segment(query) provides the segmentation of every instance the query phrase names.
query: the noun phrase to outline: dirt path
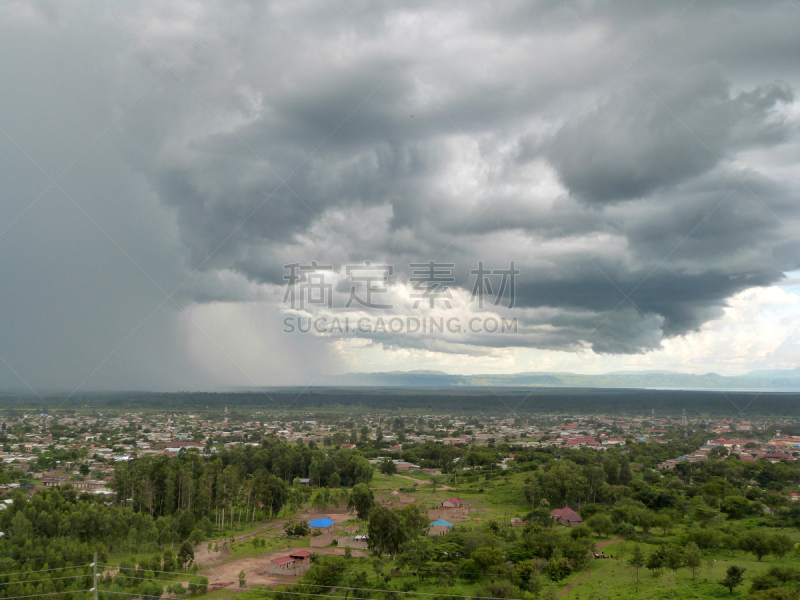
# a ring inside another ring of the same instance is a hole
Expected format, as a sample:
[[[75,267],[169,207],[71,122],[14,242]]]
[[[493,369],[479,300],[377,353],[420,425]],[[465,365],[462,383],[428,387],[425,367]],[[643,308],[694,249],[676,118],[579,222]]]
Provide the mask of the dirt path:
[[[585,575],[579,579],[569,584],[560,592],[555,596],[561,596],[569,592],[574,586],[590,577],[591,573],[587,570],[584,570]]]
[[[287,517],[277,518],[265,524],[252,532],[234,536],[235,543],[241,543],[255,537],[266,537],[270,538],[283,537],[283,528],[288,521],[293,520],[308,521],[325,516],[338,523],[348,520],[352,516],[345,510],[337,507],[328,509],[314,509],[304,510]],[[224,543],[229,542],[229,538],[207,540],[195,547],[195,562],[202,568],[223,562],[231,557],[227,549],[217,552],[207,550],[209,541],[214,545],[219,544],[221,548]]]
[[[567,585],[562,591],[557,594],[557,596],[561,596],[566,594],[571,591],[574,586],[588,579],[592,575],[589,571],[584,569],[583,571],[585,575],[577,580]],[[599,550],[608,545],[612,543],[621,540],[618,538],[615,538],[596,544],[596,550]],[[598,573],[602,573],[606,570],[602,569]]]

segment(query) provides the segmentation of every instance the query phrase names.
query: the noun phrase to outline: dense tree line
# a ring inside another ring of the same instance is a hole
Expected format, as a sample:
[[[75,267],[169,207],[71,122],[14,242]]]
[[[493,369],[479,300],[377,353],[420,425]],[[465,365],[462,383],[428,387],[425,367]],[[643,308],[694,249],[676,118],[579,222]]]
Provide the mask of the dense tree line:
[[[297,507],[307,500],[312,491],[308,488],[291,487],[297,478],[308,478],[314,486],[335,488],[369,482],[374,472],[367,459],[353,449],[332,449],[313,444],[289,444],[269,435],[258,446],[240,445],[206,456],[192,449],[172,458],[163,455],[143,457],[117,466],[113,483],[117,504],[127,506],[156,518],[179,514],[187,521],[205,518],[220,522],[223,518],[240,522],[275,517],[285,505]]]
[[[42,400],[34,396],[22,394],[9,394],[2,397],[8,412],[18,407],[40,407],[43,401],[62,406],[62,410],[80,408],[88,405],[101,409],[139,410],[143,409],[206,410],[226,406],[275,411],[290,407],[294,410],[330,411],[334,410],[391,412],[420,410],[429,413],[466,413],[503,414],[507,412],[506,406],[516,406],[526,398],[525,410],[530,413],[561,414],[568,405],[570,414],[648,414],[652,408],[662,414],[680,414],[684,409],[688,415],[730,415],[731,402],[745,406],[754,398],[752,393],[732,391],[719,392],[707,391],[581,388],[495,388],[493,394],[481,389],[413,388],[365,388],[315,388],[303,390],[278,389],[267,392],[193,393],[103,393],[76,395],[68,399],[44,396]],[[789,392],[763,392],[747,412],[753,416],[791,416],[795,414],[800,394]]]

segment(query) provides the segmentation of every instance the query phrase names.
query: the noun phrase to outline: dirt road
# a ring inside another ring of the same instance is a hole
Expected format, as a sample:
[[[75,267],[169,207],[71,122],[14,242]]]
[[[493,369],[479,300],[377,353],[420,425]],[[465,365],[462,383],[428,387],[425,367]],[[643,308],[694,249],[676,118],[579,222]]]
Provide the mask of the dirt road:
[[[584,570],[585,575],[577,580],[567,585],[562,591],[557,594],[557,596],[561,596],[566,594],[577,584],[582,582],[591,576],[591,574],[588,570]],[[612,543],[621,540],[618,538],[615,538],[596,544],[596,550],[599,550],[608,545]],[[602,569],[598,573],[602,573],[606,570]]]

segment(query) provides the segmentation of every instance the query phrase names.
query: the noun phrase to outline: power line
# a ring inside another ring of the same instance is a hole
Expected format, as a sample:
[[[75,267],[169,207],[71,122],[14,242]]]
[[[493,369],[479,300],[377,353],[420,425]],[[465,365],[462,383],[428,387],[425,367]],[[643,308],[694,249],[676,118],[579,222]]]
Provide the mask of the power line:
[[[0,573],[0,577],[25,574],[49,572],[62,570],[77,569],[89,568],[89,565],[75,565],[77,566],[55,568],[51,569],[41,570],[35,570],[23,572],[4,573]]]
[[[433,596],[447,598],[465,598],[465,595],[444,594],[385,589],[369,588],[357,588],[334,585],[310,584],[303,583],[298,585],[309,587],[320,587],[340,590],[387,593],[420,596]],[[309,593],[269,590],[260,590],[261,591],[271,591],[277,593],[332,598],[347,598],[344,596],[332,596],[327,594],[315,593]],[[177,572],[151,571],[155,573],[188,576],[200,576],[191,573]],[[503,600],[505,599],[494,597],[468,596],[474,600]],[[141,579],[151,581],[167,581],[175,584],[176,580],[158,580],[127,576],[123,573],[120,574],[130,579]],[[105,566],[101,565],[102,568],[115,568],[113,567]]]
[[[51,578],[47,579],[29,580],[10,582],[0,582],[0,585],[5,585],[24,584],[41,582],[50,581],[54,581],[70,579],[76,579],[86,577],[91,577],[91,573],[86,574],[66,577]],[[16,573],[12,574],[6,574],[9,576],[16,575]]]
[[[65,590],[65,591],[49,593],[40,593],[36,594],[19,596],[9,597],[4,598],[3,600],[14,600],[24,598],[36,598],[45,596],[62,595],[70,593],[74,593],[90,591],[91,590]]]

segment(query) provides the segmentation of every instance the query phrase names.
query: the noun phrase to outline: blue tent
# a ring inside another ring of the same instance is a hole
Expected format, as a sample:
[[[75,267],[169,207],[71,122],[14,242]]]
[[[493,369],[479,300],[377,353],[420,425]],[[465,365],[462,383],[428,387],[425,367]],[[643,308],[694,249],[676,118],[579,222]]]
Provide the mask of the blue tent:
[[[432,525],[429,526],[440,526],[453,527],[453,525],[451,522],[447,521],[442,518],[441,518],[436,521],[430,524]]]
[[[307,523],[310,527],[319,528],[326,528],[332,525],[334,525],[334,521],[327,518],[323,518],[319,519],[313,520]]]

